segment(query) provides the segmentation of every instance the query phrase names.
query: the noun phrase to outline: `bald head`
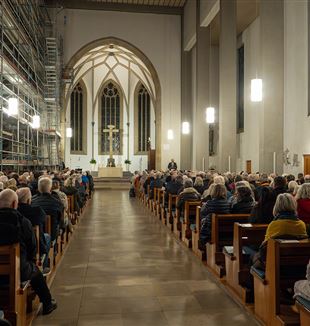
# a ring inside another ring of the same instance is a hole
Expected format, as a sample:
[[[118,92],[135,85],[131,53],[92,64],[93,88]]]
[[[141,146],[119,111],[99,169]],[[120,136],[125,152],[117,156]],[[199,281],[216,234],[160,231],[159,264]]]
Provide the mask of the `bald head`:
[[[18,197],[16,193],[13,190],[9,189],[4,189],[0,194],[0,208],[10,208],[17,209],[18,205]]]
[[[21,203],[26,204],[30,204],[31,202],[31,192],[29,188],[27,187],[22,187],[16,191],[16,193],[18,197],[18,202]]]

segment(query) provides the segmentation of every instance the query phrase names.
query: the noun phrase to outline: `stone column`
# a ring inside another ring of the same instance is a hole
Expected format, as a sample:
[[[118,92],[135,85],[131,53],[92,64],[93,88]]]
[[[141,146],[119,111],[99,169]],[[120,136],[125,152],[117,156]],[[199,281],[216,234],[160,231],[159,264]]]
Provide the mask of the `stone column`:
[[[236,166],[236,94],[236,80],[237,76],[236,61],[236,43],[237,39],[236,30],[236,0],[221,0],[220,5],[220,29],[219,52],[219,127],[219,169],[221,172],[228,171],[229,167],[229,156],[230,158],[230,170],[235,172]]]
[[[260,21],[261,51],[261,76],[263,84],[263,98],[260,115],[260,131],[259,154],[259,171],[269,173],[273,172],[273,153],[276,152],[276,172],[280,175],[283,171],[283,162],[282,158],[283,148],[283,128],[284,96],[284,4],[282,0],[260,1]]]
[[[181,135],[181,156],[180,154],[181,161],[179,165],[181,169],[191,169],[192,146],[193,132],[192,106],[192,88],[191,84],[192,82],[191,55],[191,51],[186,51],[182,50],[182,65],[181,78],[182,82],[181,105],[181,122],[187,121],[190,125],[190,134]]]
[[[200,1],[197,1],[196,34],[196,95],[195,133],[194,145],[196,148],[196,170],[203,170],[203,159],[205,163],[205,169],[208,169],[209,163],[209,129],[206,120],[206,108],[210,105],[209,92],[209,74],[210,40],[210,32],[209,27],[200,27]]]

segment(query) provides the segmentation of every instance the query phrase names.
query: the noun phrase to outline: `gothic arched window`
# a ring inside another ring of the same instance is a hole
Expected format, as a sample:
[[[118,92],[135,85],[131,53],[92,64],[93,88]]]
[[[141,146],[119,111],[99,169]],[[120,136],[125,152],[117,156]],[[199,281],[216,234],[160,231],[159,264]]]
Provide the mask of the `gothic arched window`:
[[[86,154],[86,131],[87,125],[86,102],[86,93],[84,85],[80,81],[72,91],[70,101],[70,126],[73,132],[71,139],[70,150],[71,148],[71,153],[76,154]]]
[[[150,124],[151,116],[151,101],[150,96],[147,90],[141,82],[137,87],[135,94],[136,110],[135,118],[136,142],[136,152],[141,154],[147,152],[149,148],[149,141],[151,134],[151,122]]]
[[[101,97],[101,103],[99,111],[99,134],[102,137],[99,137],[99,154],[108,155],[110,147],[110,142],[108,128],[109,125],[113,125],[115,132],[113,132],[113,140],[112,144],[113,148],[113,154],[122,155],[122,141],[121,137],[122,131],[122,98],[121,93],[118,86],[111,81],[104,86]]]

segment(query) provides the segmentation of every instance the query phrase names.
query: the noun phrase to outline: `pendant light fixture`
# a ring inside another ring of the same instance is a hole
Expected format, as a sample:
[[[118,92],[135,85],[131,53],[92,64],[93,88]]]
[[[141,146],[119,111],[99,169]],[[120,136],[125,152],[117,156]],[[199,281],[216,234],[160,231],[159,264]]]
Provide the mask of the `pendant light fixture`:
[[[66,137],[68,138],[72,138],[72,133],[73,135],[72,128],[68,127],[70,128],[66,128]]]
[[[12,97],[8,99],[8,112],[7,110],[8,115],[13,116],[17,115],[18,113],[18,99],[14,97]]]
[[[186,121],[182,123],[182,134],[189,134],[190,132],[190,126],[189,122]]]
[[[33,129],[39,129],[40,127],[40,117],[39,115],[35,115],[32,117],[32,121],[33,120],[31,125]]]

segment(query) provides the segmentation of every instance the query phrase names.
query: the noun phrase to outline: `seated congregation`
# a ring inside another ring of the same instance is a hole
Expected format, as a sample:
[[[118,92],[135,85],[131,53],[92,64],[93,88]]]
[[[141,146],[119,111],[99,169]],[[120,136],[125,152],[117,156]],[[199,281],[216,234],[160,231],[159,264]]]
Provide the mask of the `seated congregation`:
[[[29,325],[39,311],[44,315],[52,313],[57,307],[56,301],[52,296],[49,289],[51,282],[55,275],[57,265],[62,257],[82,214],[84,208],[91,196],[94,186],[92,176],[88,173],[81,173],[77,171],[65,169],[61,172],[25,172],[20,175],[14,172],[6,173],[0,172],[0,325],[24,326]]]
[[[310,175],[299,174],[297,179],[292,175],[279,176],[274,174],[225,173],[221,175],[215,171],[201,172],[169,170],[165,172],[153,171],[136,172],[132,180],[132,189],[139,198],[168,229],[179,240],[191,250],[203,262],[214,277],[225,287],[232,298],[240,303],[260,321],[267,325],[310,325]]]

